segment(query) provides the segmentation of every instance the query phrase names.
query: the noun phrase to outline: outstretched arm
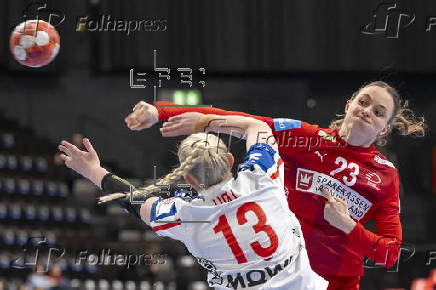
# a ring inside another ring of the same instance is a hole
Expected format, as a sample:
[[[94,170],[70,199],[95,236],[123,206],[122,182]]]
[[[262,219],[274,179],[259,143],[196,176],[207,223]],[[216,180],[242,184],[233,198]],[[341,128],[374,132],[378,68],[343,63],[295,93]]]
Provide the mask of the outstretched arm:
[[[101,189],[101,182],[104,176],[110,172],[100,166],[100,160],[89,139],[83,138],[83,143],[87,151],[80,150],[74,145],[64,140],[60,142],[62,143],[57,147],[65,154],[61,154],[61,158],[65,163],[67,167],[72,169],[84,177],[88,179]]]
[[[196,122],[195,132],[210,132],[223,133],[246,139],[246,144],[247,150],[253,145],[257,143],[265,143],[271,146],[274,150],[278,150],[277,144],[270,127],[264,122],[250,117],[238,116],[222,116],[209,114],[207,115],[201,115]],[[174,123],[176,123],[183,119],[185,114],[179,116],[173,117],[170,119],[167,126],[170,126]]]
[[[74,145],[64,140],[61,143],[57,148],[64,153],[60,157],[65,161],[65,165],[88,179],[101,189],[106,194],[110,194],[120,192],[128,193],[132,190],[136,190],[134,186],[126,180],[119,177],[109,172],[105,169],[101,167],[98,155],[88,138],[83,139],[83,143],[87,151],[81,150]],[[137,218],[143,220],[148,226],[150,223],[150,209],[153,202],[159,199],[158,197],[152,196],[145,197],[142,204],[137,204],[131,203],[129,196],[115,200],[120,206]]]
[[[162,122],[166,121],[170,118],[187,112],[194,112],[206,114],[224,115],[237,115],[247,117],[252,117],[261,121],[268,122],[272,118],[252,115],[246,113],[235,111],[228,111],[212,107],[187,107],[164,101],[159,101],[152,105],[142,101],[135,105],[131,113],[125,118],[125,122],[128,128],[132,130],[140,130],[151,127],[158,122]]]

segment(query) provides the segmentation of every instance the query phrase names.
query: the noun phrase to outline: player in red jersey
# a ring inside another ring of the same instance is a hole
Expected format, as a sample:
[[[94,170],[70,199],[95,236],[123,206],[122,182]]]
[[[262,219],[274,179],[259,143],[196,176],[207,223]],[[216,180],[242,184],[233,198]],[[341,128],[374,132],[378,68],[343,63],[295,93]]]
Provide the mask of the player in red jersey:
[[[315,271],[329,281],[329,289],[359,289],[359,280],[363,273],[363,261],[366,256],[378,264],[390,267],[397,261],[402,238],[402,231],[399,213],[399,180],[397,170],[392,163],[379,153],[374,143],[382,144],[393,129],[397,129],[400,134],[423,136],[425,132],[424,120],[415,118],[395,89],[383,82],[373,82],[357,90],[346,104],[344,118],[332,122],[329,128],[322,128],[302,121],[290,119],[274,119],[266,117],[251,116],[265,122],[272,128],[279,147],[279,151],[285,164],[285,186],[288,193],[288,204],[301,223],[311,265]],[[252,116],[244,113],[204,107],[158,107],[171,104],[167,102],[157,102],[156,107],[140,101],[134,108],[133,113],[126,117],[126,124],[132,130],[139,130],[150,127],[159,121],[166,121],[161,129],[162,135],[167,137],[191,134],[206,124],[201,124],[203,114]],[[375,219],[376,229],[375,234],[362,226],[371,219]]]

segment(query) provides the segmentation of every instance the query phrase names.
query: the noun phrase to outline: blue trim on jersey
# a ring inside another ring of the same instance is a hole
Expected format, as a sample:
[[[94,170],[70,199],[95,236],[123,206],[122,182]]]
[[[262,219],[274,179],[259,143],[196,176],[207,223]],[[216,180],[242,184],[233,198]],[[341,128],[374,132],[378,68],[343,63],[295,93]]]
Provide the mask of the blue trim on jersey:
[[[273,118],[275,132],[276,131],[279,131],[293,129],[301,128],[301,121],[287,118],[275,118],[274,120]]]
[[[276,152],[271,146],[265,143],[257,143],[252,145],[246,154],[244,160],[238,167],[238,172],[248,169],[252,171],[254,170],[254,164],[259,165],[263,171],[267,172],[268,169],[275,165],[274,154],[275,156]]]
[[[156,220],[162,219],[166,217],[173,216],[177,213],[177,211],[176,207],[175,202],[174,202],[171,207],[169,212],[163,213],[158,216],[156,216]],[[153,215],[153,211],[155,215],[156,213],[156,207],[158,202],[162,200],[158,200],[153,203],[151,210],[151,216],[150,221],[154,221]]]
[[[159,201],[160,200],[155,200],[157,201],[153,202],[150,213],[150,222],[152,222],[156,219],[154,219],[156,212],[156,206]]]

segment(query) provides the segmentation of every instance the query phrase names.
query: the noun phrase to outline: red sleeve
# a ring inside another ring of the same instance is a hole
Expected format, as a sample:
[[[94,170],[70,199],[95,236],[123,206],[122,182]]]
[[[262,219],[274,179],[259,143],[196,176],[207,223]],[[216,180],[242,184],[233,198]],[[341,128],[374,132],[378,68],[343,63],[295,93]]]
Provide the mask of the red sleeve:
[[[157,109],[159,113],[159,120],[160,122],[168,120],[168,118],[187,112],[197,112],[206,114],[227,115],[236,115],[254,118],[268,123],[269,126],[272,126],[272,119],[268,117],[256,116],[241,112],[235,111],[228,111],[221,109],[210,107],[194,107],[178,106],[173,103],[165,101],[159,101],[154,104]]]
[[[392,267],[396,262],[400,253],[399,251],[402,241],[402,230],[399,212],[399,182],[398,175],[396,174],[393,181],[395,190],[392,194],[392,197],[382,204],[375,212],[376,233],[371,232],[358,223],[349,235],[350,243],[364,256],[368,257],[378,265],[382,265],[388,268]]]

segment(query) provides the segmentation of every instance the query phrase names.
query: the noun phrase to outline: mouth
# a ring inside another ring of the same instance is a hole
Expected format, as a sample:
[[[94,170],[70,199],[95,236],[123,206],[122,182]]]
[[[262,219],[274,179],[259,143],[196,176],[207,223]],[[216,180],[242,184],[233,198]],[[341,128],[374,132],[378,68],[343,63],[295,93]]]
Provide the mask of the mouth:
[[[357,116],[357,118],[358,118],[364,122],[368,124],[370,124],[370,121],[366,118],[361,116]]]

